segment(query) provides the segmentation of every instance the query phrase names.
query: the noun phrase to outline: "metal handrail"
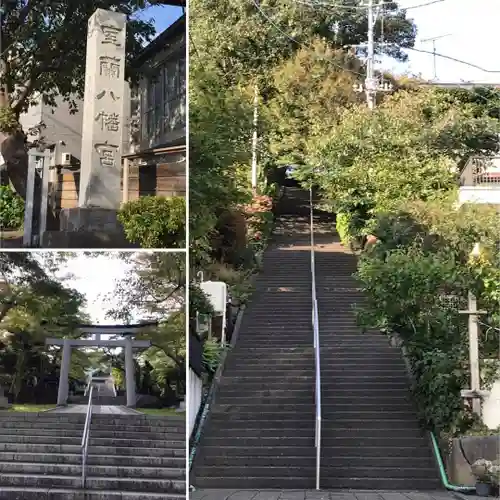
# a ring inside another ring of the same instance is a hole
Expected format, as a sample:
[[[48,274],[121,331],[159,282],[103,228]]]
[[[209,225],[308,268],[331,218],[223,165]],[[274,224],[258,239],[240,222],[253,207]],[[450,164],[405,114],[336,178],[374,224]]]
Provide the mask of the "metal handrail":
[[[84,430],[81,443],[82,459],[82,488],[85,488],[86,476],[86,468],[87,462],[88,448],[90,436],[90,429],[92,414],[92,398],[94,389],[94,385],[91,385],[88,394],[89,394],[89,398],[86,415]]]
[[[312,288],[311,292],[312,300],[312,321],[314,345],[315,357],[315,404],[316,408],[315,421],[315,436],[316,458],[316,490],[320,490],[320,473],[321,451],[321,430],[322,426],[321,419],[321,385],[320,362],[319,333],[319,322],[316,287],[315,256],[314,225],[313,212],[313,203],[312,186],[310,189],[310,231],[311,253],[311,270]]]

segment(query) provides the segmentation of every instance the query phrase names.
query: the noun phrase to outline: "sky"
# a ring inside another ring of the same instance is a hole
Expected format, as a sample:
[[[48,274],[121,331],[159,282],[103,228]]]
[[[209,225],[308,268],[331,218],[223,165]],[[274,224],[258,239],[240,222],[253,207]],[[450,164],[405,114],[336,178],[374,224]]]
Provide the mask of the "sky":
[[[488,70],[498,72],[487,72],[439,57],[437,57],[437,79],[442,82],[457,82],[464,81],[500,83],[500,57],[497,57],[497,44],[496,35],[500,18],[500,0],[443,0],[445,1],[422,7],[408,10],[408,16],[414,19],[418,29],[417,40],[414,48],[433,51],[433,42],[422,42],[426,39],[444,36],[436,42],[436,50],[442,54],[469,62]],[[409,63],[402,64],[384,59],[383,67],[398,73],[420,74],[425,79],[434,80],[433,55],[408,51],[410,58]],[[168,6],[156,6],[148,9],[141,14],[142,19],[153,19],[158,35],[182,15],[183,8]],[[401,7],[409,7],[426,3],[432,0],[398,0]]]
[[[500,83],[500,58],[498,54],[498,35],[500,16],[500,0],[445,0],[445,1],[424,7],[407,10],[408,17],[413,18],[418,28],[417,41],[414,48],[433,51],[432,41],[425,43],[421,40],[446,35],[450,35],[436,41],[436,51],[445,55],[463,60],[489,70],[497,70],[497,73],[489,73],[438,57],[437,62],[437,70],[438,80],[442,82],[452,82],[469,81],[495,83]],[[421,74],[425,79],[434,80],[433,55],[408,51],[411,63],[402,65],[394,64],[385,67],[399,72],[408,71],[414,74]],[[426,3],[431,0],[399,0],[399,4],[404,7]]]
[[[110,257],[110,255],[104,255],[96,257],[88,257],[82,254],[78,254],[74,259],[69,260],[67,264],[61,267],[60,271],[55,276],[62,276],[70,274],[74,277],[65,281],[65,285],[74,288],[86,296],[87,304],[86,311],[91,317],[93,324],[113,325],[118,322],[105,317],[106,311],[112,308],[116,303],[107,299],[114,291],[116,281],[122,277],[128,269],[128,265],[120,259]]]
[[[164,5],[165,6],[157,6],[151,7],[147,9],[138,17],[144,20],[153,20],[157,32],[156,34],[157,36],[162,33],[165,29],[175,22],[183,13],[183,9],[182,8]]]

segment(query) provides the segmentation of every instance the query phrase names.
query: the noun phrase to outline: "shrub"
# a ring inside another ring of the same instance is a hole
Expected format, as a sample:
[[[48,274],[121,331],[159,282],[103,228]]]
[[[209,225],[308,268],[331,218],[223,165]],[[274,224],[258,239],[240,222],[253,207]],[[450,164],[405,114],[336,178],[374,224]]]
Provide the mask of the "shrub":
[[[377,328],[390,335],[397,333],[405,345],[415,379],[414,393],[422,419],[429,428],[452,435],[461,435],[474,424],[470,409],[464,406],[460,391],[469,381],[467,319],[459,312],[470,290],[477,297],[479,308],[490,312],[481,317],[482,326],[498,324],[498,291],[500,287],[500,259],[493,252],[471,261],[469,255],[475,241],[480,241],[486,249],[494,248],[498,237],[496,215],[485,209],[456,211],[447,204],[419,203],[406,205],[404,211],[381,214],[372,228],[379,241],[371,251],[363,254],[358,267],[358,277],[368,300],[358,312],[358,318],[364,328]],[[491,326],[479,339],[480,358],[499,358],[499,333]],[[482,388],[486,387],[497,377],[498,369],[484,369],[482,376]]]
[[[350,241],[349,227],[350,221],[350,214],[346,213],[338,213],[336,216],[336,230],[339,235],[341,242],[344,246],[348,246]]]
[[[0,228],[5,229],[18,229],[22,227],[24,219],[24,200],[18,195],[8,186],[0,186]]]
[[[119,219],[124,228],[127,239],[133,243],[139,243],[142,248],[184,248],[186,239],[186,206],[184,197],[167,197],[145,196],[124,205],[119,214]]]

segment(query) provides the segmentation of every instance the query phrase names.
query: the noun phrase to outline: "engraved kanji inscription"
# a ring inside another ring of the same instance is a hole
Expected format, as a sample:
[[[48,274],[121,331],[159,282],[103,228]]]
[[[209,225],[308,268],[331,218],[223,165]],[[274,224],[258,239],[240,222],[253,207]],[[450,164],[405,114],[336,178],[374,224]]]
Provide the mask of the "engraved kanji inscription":
[[[118,146],[105,143],[95,144],[95,149],[99,155],[101,166],[106,167],[114,167],[116,164],[116,157]]]
[[[112,78],[119,79],[120,77],[120,59],[115,57],[103,56],[99,57],[100,65],[100,75]]]
[[[109,91],[103,90],[97,94],[96,97],[99,101],[101,99],[108,93],[112,100],[115,101],[119,100],[120,98],[120,97],[116,95],[113,91]]]
[[[119,131],[120,119],[119,115],[116,113],[109,113],[102,111],[95,117],[95,121],[100,121],[101,125],[101,130],[115,132]]]
[[[103,25],[102,28],[103,36],[104,34],[103,44],[111,44],[116,46],[120,48],[121,44],[118,40],[118,34],[122,31],[121,29],[114,26],[107,25]]]

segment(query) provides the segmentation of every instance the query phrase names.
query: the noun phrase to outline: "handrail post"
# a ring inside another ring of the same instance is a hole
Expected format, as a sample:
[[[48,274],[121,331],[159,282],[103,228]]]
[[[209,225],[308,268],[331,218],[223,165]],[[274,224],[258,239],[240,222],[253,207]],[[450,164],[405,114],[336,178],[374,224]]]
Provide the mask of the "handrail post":
[[[310,233],[311,255],[311,291],[312,313],[313,340],[315,356],[315,404],[316,408],[315,429],[316,465],[316,490],[320,490],[320,474],[321,452],[321,386],[319,334],[319,322],[316,285],[315,260],[314,223],[312,184],[310,190]]]
[[[83,434],[81,443],[82,457],[82,488],[85,489],[86,477],[86,465],[87,461],[88,447],[90,436],[90,429],[92,413],[93,408],[92,405],[92,401],[94,386],[91,380],[90,384],[89,397]]]

